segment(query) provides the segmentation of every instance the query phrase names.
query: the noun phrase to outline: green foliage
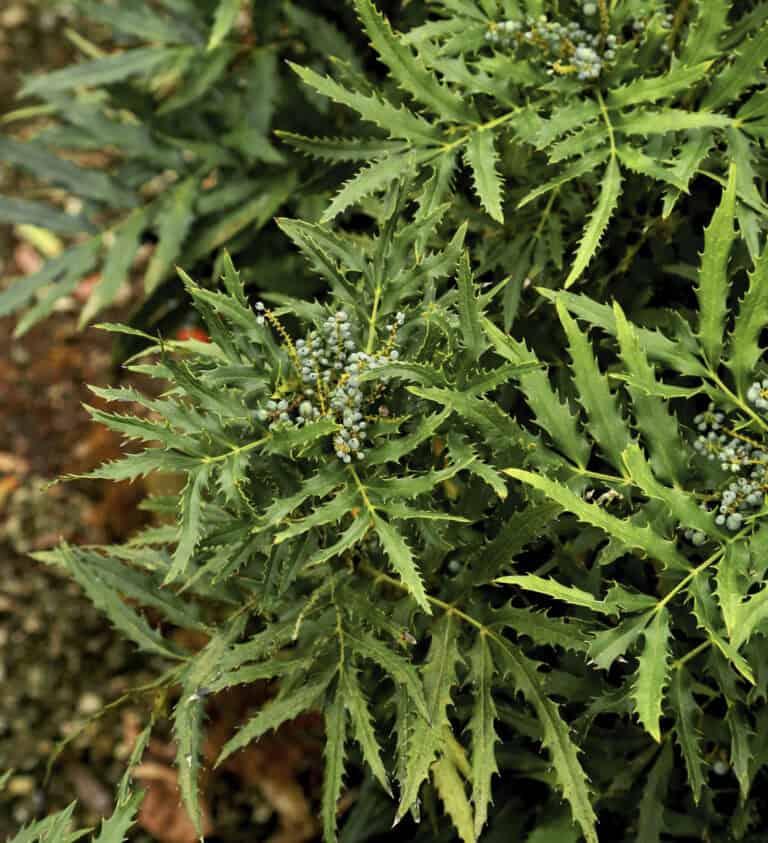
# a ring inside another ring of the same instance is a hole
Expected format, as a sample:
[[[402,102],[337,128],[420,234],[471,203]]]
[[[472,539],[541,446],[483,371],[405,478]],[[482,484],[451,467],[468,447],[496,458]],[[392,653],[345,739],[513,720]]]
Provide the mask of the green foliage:
[[[761,4],[704,0],[668,9],[649,3],[559,5],[463,0],[408,4],[390,20],[373,0],[354,0],[336,28],[315,4],[208,4],[186,15],[187,0],[165,0],[147,18],[144,43],[136,16],[115,3],[84,7],[122,32],[130,47],[27,83],[56,117],[44,142],[2,141],[1,155],[82,196],[84,235],[41,271],[0,294],[2,313],[39,296],[19,325],[27,327],[99,264],[102,282],[85,308],[85,320],[111,301],[146,230],[159,238],[145,277],[147,293],[164,284],[174,264],[210,340],[155,340],[138,326],[104,325],[143,344],[126,367],[152,380],[152,387],[99,389],[92,416],[133,443],[123,458],[94,470],[91,479],[132,480],[156,471],[177,475],[179,493],[145,505],[176,516],[172,524],[149,526],[123,546],[59,549],[36,556],[66,569],[123,635],[171,664],[163,692],[170,695],[182,796],[199,827],[198,789],[208,696],[256,680],[275,679],[275,694],[229,738],[217,763],[307,710],[320,710],[325,726],[325,777],[318,811],[327,841],[365,839],[376,827],[408,840],[664,840],[761,841],[768,818],[764,802],[767,589],[768,375],[763,358],[765,318],[765,10]],[[142,169],[88,174],[50,149],[101,144],[128,94],[145,143]],[[61,214],[39,203],[0,208],[69,235]],[[139,187],[157,167],[174,170],[173,184],[146,203]],[[170,643],[172,628],[195,630],[208,642],[194,653]],[[337,811],[342,794],[364,781],[348,817]],[[97,232],[104,208],[115,214],[112,237]],[[245,109],[250,84],[267,93]],[[250,15],[257,47],[239,29]]]

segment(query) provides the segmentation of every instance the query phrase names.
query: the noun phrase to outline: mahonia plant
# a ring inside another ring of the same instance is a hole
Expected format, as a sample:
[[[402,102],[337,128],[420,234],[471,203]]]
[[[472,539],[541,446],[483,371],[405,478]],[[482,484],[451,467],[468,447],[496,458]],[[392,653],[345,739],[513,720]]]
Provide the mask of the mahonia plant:
[[[134,443],[122,459],[98,468],[90,477],[127,481],[158,471],[179,476],[179,494],[149,497],[143,507],[164,517],[117,547],[59,547],[35,557],[66,569],[123,634],[170,665],[158,682],[157,714],[171,698],[181,795],[197,828],[206,713],[211,696],[234,686],[275,678],[277,693],[234,732],[218,763],[306,710],[320,710],[325,724],[325,772],[320,810],[325,840],[359,841],[401,822],[393,834],[415,840],[544,839],[570,841],[763,840],[768,814],[761,792],[768,753],[766,630],[765,367],[760,335],[768,324],[768,258],[765,246],[766,4],[701,0],[672,7],[646,0],[561,4],[444,0],[403,13],[404,32],[396,31],[371,0],[350,0],[380,63],[303,61],[292,66],[323,120],[323,137],[311,127],[286,127],[280,142],[329,163],[326,171],[292,158],[272,162],[279,193],[289,166],[311,189],[295,218],[278,218],[269,238],[277,250],[239,274],[226,254],[213,259],[215,282],[179,274],[211,341],[160,341],[135,326],[104,326],[150,344],[126,366],[153,381],[153,388],[95,389],[102,402],[127,402],[133,413],[93,407],[92,416]],[[214,158],[232,139],[213,131],[202,150],[207,168],[188,175],[193,203],[212,165],[232,176],[221,197],[234,216],[220,230],[245,247],[255,201],[266,222],[281,204],[270,189],[244,200],[239,162]],[[212,61],[234,28],[239,2],[206,5],[207,40],[199,61]],[[155,251],[192,269],[201,255],[192,226],[185,241]],[[363,786],[339,833],[337,809],[346,782]],[[139,48],[93,61],[110,77]],[[188,650],[172,629],[193,630],[201,649]],[[175,200],[156,219],[189,218]],[[272,147],[262,114],[254,148]],[[70,68],[62,71],[69,91],[85,80]],[[68,287],[80,272],[48,269]],[[225,241],[200,235],[209,255]],[[165,0],[157,8],[187,8],[186,0]],[[23,282],[2,295],[25,296]],[[322,212],[328,192],[348,177]],[[220,77],[189,70],[190,80]],[[227,115],[242,118],[240,98]]]

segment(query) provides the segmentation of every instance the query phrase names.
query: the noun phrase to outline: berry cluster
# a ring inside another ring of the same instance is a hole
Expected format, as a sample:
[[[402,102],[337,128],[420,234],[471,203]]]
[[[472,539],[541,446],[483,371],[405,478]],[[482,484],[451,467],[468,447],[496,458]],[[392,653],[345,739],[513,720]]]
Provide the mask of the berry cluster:
[[[618,38],[610,33],[605,38],[589,31],[576,22],[564,24],[541,15],[537,18],[527,18],[525,22],[509,20],[492,24],[485,37],[491,43],[509,46],[514,44],[522,46],[527,45],[537,48],[548,57],[548,74],[555,75],[575,74],[579,80],[592,80],[598,78],[606,62],[615,58]],[[582,8],[588,18],[596,13],[598,6],[588,1]]]
[[[280,335],[297,377],[291,398],[272,397],[255,415],[271,429],[283,425],[300,426],[321,418],[330,418],[340,426],[333,439],[334,454],[344,463],[363,459],[369,419],[364,410],[377,396],[389,379],[383,375],[373,384],[361,382],[363,372],[397,361],[399,354],[395,347],[398,331],[405,321],[404,313],[397,313],[392,322],[386,326],[388,337],[383,347],[376,354],[363,350],[357,338],[360,334],[346,312],[341,310],[325,319],[319,327],[294,343],[275,314],[259,302],[256,306],[258,324],[270,323]]]
[[[707,504],[701,504],[704,509],[711,509],[714,503],[715,524],[734,532],[742,528],[746,514],[754,512],[762,507],[768,487],[768,452],[761,443],[729,427],[725,414],[717,410],[712,402],[706,411],[695,416],[694,421],[699,433],[693,447],[698,454],[713,462],[718,462],[721,469],[731,475],[740,475],[734,479]],[[768,379],[760,383],[754,383],[748,392],[748,400],[759,409],[768,411]],[[695,544],[702,544],[706,538],[700,531],[687,530],[684,535]]]

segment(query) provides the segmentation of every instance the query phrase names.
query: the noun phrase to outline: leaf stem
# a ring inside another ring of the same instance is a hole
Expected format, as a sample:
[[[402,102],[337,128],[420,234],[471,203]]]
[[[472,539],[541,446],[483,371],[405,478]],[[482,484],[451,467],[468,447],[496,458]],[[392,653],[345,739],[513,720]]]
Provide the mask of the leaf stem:
[[[617,148],[616,148],[614,131],[602,94],[598,88],[596,93],[601,112],[608,131],[611,153],[611,157],[615,159],[617,156]],[[602,15],[602,5],[601,7],[601,17]]]

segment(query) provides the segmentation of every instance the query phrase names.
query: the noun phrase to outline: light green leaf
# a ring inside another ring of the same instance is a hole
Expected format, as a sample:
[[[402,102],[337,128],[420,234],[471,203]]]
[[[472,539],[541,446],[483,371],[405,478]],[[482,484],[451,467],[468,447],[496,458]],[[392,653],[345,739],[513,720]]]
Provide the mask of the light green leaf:
[[[228,35],[235,23],[238,15],[242,7],[242,0],[219,0],[215,13],[213,25],[211,30],[207,47],[208,51],[216,49],[224,40]]]
[[[375,778],[386,792],[391,796],[391,790],[378,741],[373,726],[367,701],[353,669],[346,668],[343,673],[340,690],[343,694],[343,701],[349,713],[357,742],[362,750],[363,756]]]
[[[125,800],[119,802],[110,817],[104,820],[98,833],[93,839],[93,843],[124,843],[127,833],[134,825],[136,818],[136,814],[144,798],[144,792],[139,792],[128,796]]]
[[[469,253],[465,251],[459,262],[458,275],[458,309],[463,343],[467,349],[473,361],[477,363],[482,353],[485,345],[482,327],[480,323],[480,309],[474,286],[474,277],[470,265]]]
[[[289,691],[282,689],[274,699],[268,703],[225,744],[215,765],[220,766],[227,757],[267,732],[277,728],[283,723],[293,719],[314,706],[329,684],[336,671],[334,666],[333,671],[327,671],[308,680],[298,687],[292,687]]]
[[[540,475],[527,471],[510,468],[504,471],[514,478],[526,483],[537,489],[585,522],[600,528],[629,548],[637,548],[649,556],[665,563],[670,569],[685,571],[690,570],[690,565],[686,559],[680,555],[673,542],[664,538],[656,533],[649,527],[639,527],[627,520],[618,518],[608,513],[598,505],[587,503],[568,488]]]
[[[415,600],[425,613],[431,614],[431,608],[427,600],[422,577],[412,553],[406,541],[394,527],[378,515],[374,514],[373,518],[375,530],[392,567],[398,574],[401,580]]]
[[[499,740],[495,730],[496,709],[492,695],[492,689],[495,671],[493,657],[487,636],[478,634],[468,658],[470,669],[469,681],[473,690],[474,703],[467,727],[472,736],[471,770],[472,792],[472,801],[475,809],[474,824],[474,835],[479,837],[488,817],[489,807],[492,801],[491,784],[492,776],[498,772],[495,754],[495,744]]]
[[[361,170],[351,179],[345,182],[321,217],[321,222],[329,222],[345,210],[370,195],[389,186],[393,182],[401,178],[412,170],[414,166],[426,160],[431,154],[422,152],[419,156],[409,152],[392,155],[371,163]]]
[[[164,584],[170,583],[185,572],[191,560],[200,537],[202,528],[202,517],[203,495],[209,482],[210,470],[209,466],[202,466],[188,474],[187,482],[180,499],[179,520],[180,525],[178,543],[173,556],[172,565],[166,576]]]
[[[707,61],[692,65],[678,64],[665,75],[656,77],[639,77],[626,85],[615,88],[609,93],[608,102],[609,106],[621,108],[644,102],[650,102],[660,99],[670,99],[678,94],[688,92],[692,85],[705,77],[713,62]]]
[[[612,393],[606,376],[600,371],[587,336],[581,332],[576,322],[568,313],[562,302],[556,301],[557,313],[566,333],[574,381],[578,391],[579,401],[586,411],[588,420],[587,425],[595,441],[605,456],[616,469],[623,473],[622,453],[631,440],[628,425],[618,406],[616,396]]]
[[[665,688],[667,681],[669,653],[670,625],[668,610],[664,607],[655,613],[651,621],[643,630],[644,646],[638,660],[638,668],[632,688],[632,694],[636,711],[641,725],[658,743],[661,739],[660,724]]]
[[[376,663],[398,683],[403,687],[421,715],[428,723],[430,717],[421,683],[414,667],[408,660],[387,645],[379,641],[366,632],[356,634],[347,630],[344,634],[345,640],[354,651],[360,656]]]
[[[337,839],[337,806],[343,784],[344,766],[344,751],[346,740],[346,712],[341,683],[333,701],[326,705],[324,715],[326,740],[324,754],[324,768],[321,811],[323,826],[324,838],[327,843],[335,843]]]
[[[685,468],[684,450],[676,417],[670,412],[668,404],[654,394],[658,384],[653,366],[649,362],[637,330],[626,318],[619,304],[614,302],[617,336],[622,360],[632,380],[626,385],[632,401],[636,423],[649,447],[651,464],[655,474],[667,481],[679,481]]]
[[[731,735],[730,760],[731,766],[739,784],[742,799],[747,801],[753,778],[752,768],[754,759],[753,744],[756,734],[751,727],[747,710],[739,702],[729,706],[726,719]]]
[[[450,730],[448,708],[452,704],[451,693],[457,682],[457,663],[461,658],[458,647],[458,632],[455,619],[448,613],[444,613],[435,623],[430,632],[430,645],[422,673],[428,721],[419,725],[419,735],[410,740],[408,750],[408,764],[405,778],[402,783],[398,816],[402,816],[417,800],[422,783],[428,777],[430,768],[444,744],[443,735],[446,729]]]
[[[571,738],[568,727],[561,715],[557,705],[548,698],[543,691],[537,674],[535,662],[531,661],[512,645],[499,639],[493,639],[500,651],[503,666],[510,674],[515,687],[535,710],[543,731],[543,744],[550,754],[553,765],[553,773],[558,784],[570,806],[575,820],[579,825],[587,843],[599,843],[596,828],[596,816],[590,800],[587,777],[578,759],[578,750]]]
[[[395,81],[418,101],[430,108],[441,118],[448,118],[457,122],[471,121],[476,117],[474,110],[466,105],[462,98],[438,81],[436,77],[426,69],[422,63],[392,30],[389,23],[374,5],[372,0],[354,0],[354,5],[373,46],[383,61],[389,68]]]
[[[764,26],[753,37],[745,41],[736,52],[734,60],[724,64],[723,69],[713,82],[702,103],[702,109],[715,110],[737,101],[741,93],[750,87],[760,82],[768,55],[768,26]]]
[[[465,843],[475,843],[476,837],[473,827],[472,807],[467,797],[465,785],[455,765],[449,756],[444,755],[432,766],[432,775],[436,790],[461,840]]]
[[[517,376],[527,403],[535,415],[534,422],[549,434],[555,446],[578,466],[585,467],[590,455],[591,448],[581,430],[577,419],[566,402],[561,401],[552,385],[546,372],[542,368],[521,373]],[[538,362],[536,356],[521,342],[504,333],[488,319],[483,316],[482,323],[485,331],[497,353],[514,363]]]
[[[706,783],[703,758],[698,729],[698,720],[699,710],[691,691],[692,678],[684,667],[679,667],[673,674],[670,684],[670,698],[676,721],[675,734],[682,753],[688,775],[688,782],[693,795],[694,802],[698,804],[701,797],[701,792]]]
[[[749,274],[749,284],[744,296],[740,301],[728,347],[728,355],[727,364],[734,376],[740,394],[743,398],[748,386],[750,378],[763,355],[763,350],[760,346],[759,341],[762,331],[768,323],[768,245]]]
[[[599,669],[609,670],[615,660],[624,655],[641,634],[651,615],[647,614],[623,618],[617,626],[596,633],[589,642],[589,655]]]
[[[712,366],[719,367],[723,344],[723,336],[728,305],[728,294],[730,286],[728,275],[728,261],[735,234],[734,224],[736,191],[736,171],[733,164],[729,170],[728,183],[722,195],[721,202],[704,234],[705,241],[699,276],[699,284],[696,289],[699,305],[699,337],[706,356]]]
[[[100,577],[97,569],[84,558],[81,551],[62,545],[55,553],[57,559],[73,576],[94,604],[118,630],[141,649],[168,658],[176,660],[181,658],[180,653],[157,632],[151,628],[145,618],[129,607],[121,600],[113,585],[107,585]]]
[[[584,231],[570,272],[565,282],[565,288],[571,287],[582,274],[598,249],[601,238],[617,205],[621,189],[621,172],[616,158],[612,156],[609,161],[601,183],[600,194],[594,210]]]
[[[629,477],[648,497],[662,501],[676,520],[694,529],[701,531],[710,536],[717,537],[720,533],[715,526],[711,514],[700,508],[696,498],[679,488],[675,488],[664,485],[655,478],[643,452],[635,442],[626,448],[622,455]]]
[[[575,606],[583,607],[602,614],[615,614],[615,607],[606,605],[604,601],[596,598],[592,594],[574,586],[566,586],[553,579],[541,577],[533,574],[500,576],[494,582],[499,584],[516,585],[524,589],[548,596]]]
[[[404,139],[409,141],[417,140],[423,143],[437,143],[439,136],[438,130],[422,118],[404,107],[396,107],[374,93],[368,94],[348,90],[330,77],[323,76],[310,69],[288,62],[289,65],[304,82],[325,96],[356,111],[365,120],[374,123],[389,133],[391,137]]]
[[[472,173],[475,190],[484,208],[493,219],[500,223],[504,222],[503,203],[503,185],[502,180],[497,170],[498,155],[494,145],[494,134],[490,131],[473,131],[470,136],[465,149],[465,158]]]

